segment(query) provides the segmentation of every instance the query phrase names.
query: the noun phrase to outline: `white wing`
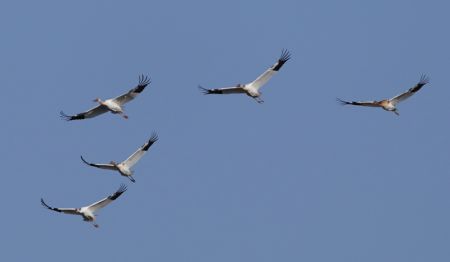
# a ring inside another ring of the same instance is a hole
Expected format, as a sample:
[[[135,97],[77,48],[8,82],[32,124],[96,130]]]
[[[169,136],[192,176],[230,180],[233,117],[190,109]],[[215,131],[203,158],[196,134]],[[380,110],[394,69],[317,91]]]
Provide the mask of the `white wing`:
[[[108,108],[106,106],[102,105],[99,105],[87,111],[74,115],[66,115],[62,110],[60,113],[61,118],[62,118],[68,121],[75,120],[80,120],[88,118],[92,118],[104,113],[108,112]]]
[[[413,87],[409,89],[409,90],[390,99],[391,102],[395,105],[404,100],[408,98],[414,94],[418,91],[425,85],[429,82],[429,78],[425,75],[422,75],[419,82]]]
[[[102,169],[113,170],[117,170],[117,169],[114,165],[110,164],[97,164],[88,162],[81,156],[80,156],[82,161],[86,164],[88,165]]]
[[[378,101],[345,101],[338,98],[337,97],[337,101],[344,105],[355,105],[360,106],[377,107],[381,107],[380,102]]]
[[[96,212],[95,211],[104,207],[109,204],[115,200],[123,193],[127,190],[127,187],[123,184],[122,183],[120,187],[117,191],[111,195],[86,207],[88,209],[92,212]]]
[[[290,58],[290,54],[287,50],[283,49],[280,57],[276,63],[257,78],[257,79],[250,83],[248,85],[257,90],[263,86],[268,81],[269,81],[272,76],[281,69],[281,68]]]
[[[146,76],[143,75],[139,76],[139,82],[137,86],[126,93],[117,97],[113,99],[114,102],[120,105],[122,105],[132,100],[143,91],[148,84],[150,84],[151,80]]]
[[[214,89],[207,89],[200,86],[199,87],[200,90],[205,94],[233,94],[242,93],[246,93],[246,91],[244,90],[242,85],[238,85],[235,87],[230,87]]]
[[[135,165],[146,152],[150,147],[150,146],[158,140],[158,137],[156,133],[153,133],[153,134],[149,140],[135,152],[124,161],[121,163],[123,164],[129,168],[130,168]]]
[[[48,205],[44,202],[43,198],[41,198],[41,204],[45,207],[49,209],[57,212],[61,212],[66,214],[79,215],[80,215],[76,208],[55,208]]]

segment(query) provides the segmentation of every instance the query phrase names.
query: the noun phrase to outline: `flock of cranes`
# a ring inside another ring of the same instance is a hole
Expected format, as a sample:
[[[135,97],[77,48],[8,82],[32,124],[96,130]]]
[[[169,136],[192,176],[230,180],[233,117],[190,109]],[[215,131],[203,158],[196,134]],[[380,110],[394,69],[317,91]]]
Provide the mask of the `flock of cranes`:
[[[93,101],[99,103],[99,105],[87,111],[74,115],[66,115],[62,110],[59,116],[68,121],[92,118],[107,112],[120,115],[127,120],[128,116],[124,114],[123,105],[132,100],[144,90],[151,82],[149,77],[141,75],[137,86],[126,93],[115,98],[104,100],[97,98]],[[88,162],[81,156],[81,160],[86,164],[90,166],[102,169],[117,171],[123,176],[128,178],[133,182],[135,182],[132,168],[158,139],[157,133],[153,133],[147,142],[139,148],[125,160],[119,163],[110,160],[110,163],[102,164],[97,164]],[[78,208],[57,208],[49,206],[41,197],[41,204],[50,210],[62,213],[82,216],[84,221],[92,223],[97,229],[100,226],[95,222],[96,216],[95,212],[109,204],[123,194],[127,189],[126,185],[122,184],[116,192],[105,198],[90,205]]]
[[[115,98],[104,100],[97,98],[94,101],[100,104],[87,111],[73,115],[68,115],[61,111],[60,116],[67,121],[78,120],[93,118],[107,112],[119,115],[128,120],[128,118],[123,109],[123,105],[132,100],[144,90],[151,82],[149,77],[141,75],[137,86],[126,93]],[[278,61],[253,81],[246,84],[239,84],[233,87],[220,88],[214,89],[207,89],[199,86],[200,90],[205,94],[245,94],[259,103],[263,103],[261,96],[260,88],[266,84],[282,67],[291,57],[289,52],[284,48]],[[125,160],[119,163],[112,161],[102,164],[91,163],[87,161],[81,156],[81,160],[86,164],[96,168],[116,171],[133,182],[135,182],[133,174],[132,168],[158,139],[158,135],[154,132],[147,142],[139,148]],[[41,197],[41,204],[45,207],[53,211],[82,216],[85,222],[92,222],[95,227],[100,227],[95,221],[96,217],[95,212],[109,204],[123,194],[127,189],[126,185],[122,184],[118,190],[114,193],[105,198],[90,205],[78,208],[56,208],[49,206]],[[422,75],[418,83],[407,91],[392,98],[378,101],[346,101],[338,98],[337,100],[344,105],[352,105],[374,107],[380,107],[385,110],[399,115],[397,107],[398,103],[403,101],[413,95],[429,82],[429,78],[425,75]]]

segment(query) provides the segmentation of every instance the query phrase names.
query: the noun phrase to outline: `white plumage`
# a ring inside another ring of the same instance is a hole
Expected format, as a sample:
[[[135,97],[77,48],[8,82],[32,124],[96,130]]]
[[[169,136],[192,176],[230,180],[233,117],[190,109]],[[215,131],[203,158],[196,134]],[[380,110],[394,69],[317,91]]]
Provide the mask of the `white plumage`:
[[[255,99],[259,103],[265,102],[260,98],[261,94],[259,90],[262,86],[266,84],[279,69],[290,59],[290,53],[286,50],[282,50],[281,56],[276,63],[259,76],[253,81],[249,83],[245,84],[239,84],[233,87],[220,88],[216,89],[207,89],[200,86],[199,87],[204,94],[234,94],[243,93]]]
[[[415,86],[400,94],[396,96],[391,98],[378,101],[345,101],[338,98],[337,100],[344,105],[352,105],[372,107],[379,107],[387,111],[393,112],[397,115],[399,115],[397,107],[396,108],[397,104],[405,100],[410,97],[418,91],[425,85],[429,82],[429,77],[422,75],[419,82]]]
[[[75,120],[79,120],[83,119],[92,118],[109,111],[114,114],[119,114],[126,119],[128,119],[128,116],[124,114],[123,105],[128,102],[132,100],[144,90],[147,85],[152,81],[147,76],[141,75],[139,78],[139,84],[134,88],[124,94],[114,98],[102,101],[101,99],[97,98],[94,101],[99,103],[99,105],[87,111],[74,115],[66,115],[63,111],[59,112],[62,118],[68,121]]]
[[[100,227],[96,222],[95,224],[96,216],[95,212],[109,204],[115,200],[123,193],[128,189],[123,183],[118,190],[114,193],[105,198],[94,203],[90,205],[79,208],[55,208],[50,206],[46,204],[42,197],[41,200],[41,204],[45,207],[51,210],[62,213],[75,215],[79,215],[83,217],[84,221],[88,222],[92,222],[95,227]]]
[[[152,144],[158,140],[158,137],[156,133],[154,133],[149,140],[125,160],[120,163],[116,163],[115,161],[112,161],[108,164],[97,164],[88,162],[81,156],[82,161],[86,164],[95,167],[102,169],[112,170],[117,171],[123,176],[128,177],[133,183],[135,180],[132,175],[133,175],[132,167],[137,163],[148,150]]]

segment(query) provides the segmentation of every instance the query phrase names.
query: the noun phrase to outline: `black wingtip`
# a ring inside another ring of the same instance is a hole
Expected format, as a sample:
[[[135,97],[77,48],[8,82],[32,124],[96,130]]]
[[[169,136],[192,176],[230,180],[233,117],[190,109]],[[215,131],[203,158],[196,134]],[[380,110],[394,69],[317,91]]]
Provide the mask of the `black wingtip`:
[[[147,76],[142,74],[142,75],[139,76],[139,86],[146,86],[151,83],[151,78]]]
[[[157,141],[159,138],[157,133],[155,132],[153,132],[149,140],[149,142],[153,143]]]
[[[341,98],[336,98],[337,102],[341,104],[341,105],[345,105],[352,104],[350,102],[339,99]]]
[[[138,86],[132,91],[135,93],[141,93],[144,89],[145,87],[151,83],[151,78],[143,74],[139,76],[139,81]]]
[[[280,70],[283,65],[291,58],[291,55],[287,49],[282,49],[282,53],[277,63],[273,69],[275,71],[276,71]]]
[[[69,121],[74,120],[71,118],[73,117],[66,114],[62,111],[60,111],[60,118],[64,120]]]
[[[211,94],[212,93],[210,89],[203,88],[203,87],[199,85],[198,87],[201,91],[203,94],[208,95],[206,94]]]
[[[41,199],[41,205],[48,209],[56,211],[60,211],[47,205],[43,199],[42,197]]]
[[[85,118],[84,114],[79,114],[72,116],[66,114],[62,111],[60,111],[60,115],[61,119],[68,121],[77,120],[85,119]]]
[[[92,164],[88,162],[82,157],[84,156],[80,155],[81,160],[82,160],[85,164],[90,165]]]
[[[291,55],[289,51],[286,49],[282,49],[282,54],[279,60],[280,61],[284,63],[291,59]]]
[[[123,193],[127,190],[127,186],[125,184],[121,184],[120,188],[111,196],[110,197],[111,200],[115,200],[116,199]]]
[[[46,208],[47,206],[44,201],[42,197],[41,196],[40,202],[41,200],[41,205],[45,206]]]
[[[422,74],[420,78],[420,80],[418,84],[420,85],[424,85],[428,83],[429,83],[430,79],[426,74]]]
[[[127,186],[125,184],[121,184],[120,187],[117,192],[121,194],[125,192],[127,190]]]
[[[157,133],[155,132],[153,132],[150,138],[143,148],[142,149],[142,150],[147,151],[153,143],[154,143],[159,140]]]

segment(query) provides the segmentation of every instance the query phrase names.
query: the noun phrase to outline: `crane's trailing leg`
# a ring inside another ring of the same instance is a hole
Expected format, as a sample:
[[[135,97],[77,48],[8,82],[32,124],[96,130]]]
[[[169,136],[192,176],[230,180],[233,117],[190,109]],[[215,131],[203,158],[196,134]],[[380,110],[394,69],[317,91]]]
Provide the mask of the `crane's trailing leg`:
[[[262,98],[256,97],[252,97],[256,100],[255,101],[261,104],[262,103],[264,103],[264,100],[260,99]]]
[[[122,112],[120,114],[124,119],[128,119],[128,116],[126,115]]]

